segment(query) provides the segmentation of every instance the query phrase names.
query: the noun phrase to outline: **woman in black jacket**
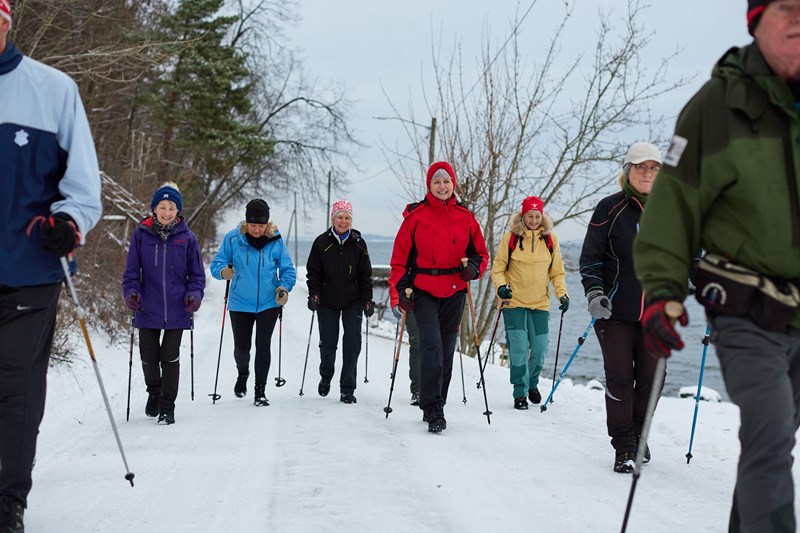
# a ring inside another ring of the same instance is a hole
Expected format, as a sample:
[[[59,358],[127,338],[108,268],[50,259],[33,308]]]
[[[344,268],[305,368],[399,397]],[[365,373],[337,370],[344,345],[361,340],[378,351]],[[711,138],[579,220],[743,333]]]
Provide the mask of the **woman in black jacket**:
[[[311,248],[307,263],[308,309],[317,312],[320,335],[320,381],[317,393],[327,397],[335,370],[335,363],[339,334],[339,321],[341,317],[343,328],[343,362],[340,380],[340,401],[349,404],[357,402],[354,392],[356,388],[357,363],[361,348],[361,330],[362,314],[369,318],[374,312],[371,278],[372,270],[366,242],[362,238],[360,232],[352,228],[353,206],[348,200],[338,200],[333,205],[331,216],[332,226],[316,238]]]
[[[600,343],[603,356],[606,381],[605,401],[608,433],[615,451],[614,471],[621,473],[632,472],[654,376],[657,360],[645,351],[641,323],[644,298],[643,291],[634,273],[632,251],[633,242],[638,232],[639,221],[647,199],[662,162],[661,152],[652,144],[640,142],[629,147],[618,182],[622,190],[601,200],[595,209],[586,233],[580,259],[580,271],[588,302],[589,312],[596,321],[594,327]],[[647,447],[642,462],[650,461],[650,451]]]

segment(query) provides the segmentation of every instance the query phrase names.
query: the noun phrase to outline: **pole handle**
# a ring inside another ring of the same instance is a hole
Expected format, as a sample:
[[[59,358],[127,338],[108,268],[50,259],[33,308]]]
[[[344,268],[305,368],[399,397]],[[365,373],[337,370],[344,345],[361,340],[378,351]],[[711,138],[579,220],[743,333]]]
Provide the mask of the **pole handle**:
[[[673,322],[683,315],[685,311],[683,306],[680,302],[674,301],[668,301],[665,305],[665,312],[672,322]]]

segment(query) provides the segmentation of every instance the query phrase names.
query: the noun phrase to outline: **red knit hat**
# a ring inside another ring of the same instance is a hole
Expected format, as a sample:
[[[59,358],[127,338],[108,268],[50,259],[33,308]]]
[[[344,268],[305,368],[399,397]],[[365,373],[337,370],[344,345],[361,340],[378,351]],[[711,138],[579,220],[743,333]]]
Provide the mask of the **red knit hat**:
[[[426,187],[429,191],[431,182],[433,176],[437,170],[444,169],[450,176],[452,180],[454,188],[456,187],[456,176],[454,171],[452,167],[448,162],[444,161],[439,161],[433,163],[429,168],[427,172],[426,183]]]
[[[540,198],[533,196],[529,196],[524,199],[522,203],[522,207],[521,214],[524,215],[529,211],[536,210],[543,213],[544,206],[543,202]]]
[[[10,5],[8,0],[0,0],[0,17],[4,18],[11,22],[11,18]]]
[[[747,18],[748,28],[748,32],[753,35],[756,27],[763,13],[767,6],[772,0],[748,0]]]

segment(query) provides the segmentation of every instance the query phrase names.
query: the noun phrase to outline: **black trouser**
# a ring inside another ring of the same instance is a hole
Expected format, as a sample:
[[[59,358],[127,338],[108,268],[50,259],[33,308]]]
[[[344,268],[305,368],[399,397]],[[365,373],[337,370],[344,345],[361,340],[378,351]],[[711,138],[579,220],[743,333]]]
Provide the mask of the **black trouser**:
[[[175,403],[179,386],[179,360],[180,346],[183,330],[179,329],[159,330],[161,329],[141,328],[139,332],[139,348],[145,382],[149,394],[160,394],[160,410],[169,412],[174,411]],[[162,330],[164,332],[163,339],[161,339]]]
[[[256,328],[255,348],[256,350],[254,368],[256,385],[266,385],[271,361],[271,339],[280,311],[280,307],[273,307],[257,313],[230,311],[230,316],[234,339],[234,357],[239,373],[249,372],[250,352],[252,340],[252,332],[254,324]]]
[[[340,378],[340,393],[345,394],[351,394],[356,390],[357,374],[357,363],[361,348],[361,328],[363,307],[359,303],[341,310],[334,310],[320,307],[317,311],[320,335],[319,347],[321,360],[319,368],[320,376],[331,381],[335,372],[335,364],[339,333],[339,322],[340,316],[344,332],[342,340],[343,349],[342,370]]]
[[[46,393],[46,376],[52,345],[61,283],[20,288],[0,287],[0,495],[8,495],[20,501],[27,507],[27,497],[32,485],[31,474],[35,457],[38,429],[44,413]]]
[[[653,383],[657,359],[646,352],[640,323],[614,320],[598,320],[595,324],[595,329],[602,350],[606,380],[606,393],[605,398],[608,434],[611,438],[611,444],[617,452],[636,452],[636,438],[641,432]]]
[[[414,291],[415,301],[414,315],[419,332],[421,364],[421,385],[420,408],[424,410],[440,402],[446,403],[452,370],[454,352],[464,306],[466,291],[460,291],[449,297],[438,298],[418,289]]]
[[[405,326],[408,333],[409,351],[409,368],[410,390],[411,394],[420,392],[420,360],[419,337],[419,330],[417,326],[413,311],[406,312],[406,317]]]

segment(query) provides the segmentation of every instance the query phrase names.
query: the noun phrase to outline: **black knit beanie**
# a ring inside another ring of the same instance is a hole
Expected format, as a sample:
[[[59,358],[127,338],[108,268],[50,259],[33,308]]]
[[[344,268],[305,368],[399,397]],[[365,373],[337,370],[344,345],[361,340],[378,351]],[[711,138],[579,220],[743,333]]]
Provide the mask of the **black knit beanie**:
[[[262,199],[254,199],[249,202],[246,207],[246,222],[257,224],[267,224],[269,221],[270,209],[266,201]]]
[[[748,0],[747,20],[749,33],[753,35],[756,27],[758,24],[762,14],[766,7],[772,0]]]

